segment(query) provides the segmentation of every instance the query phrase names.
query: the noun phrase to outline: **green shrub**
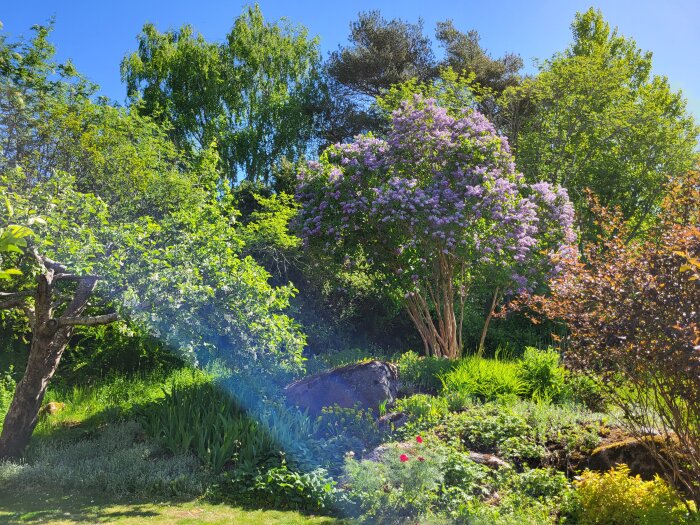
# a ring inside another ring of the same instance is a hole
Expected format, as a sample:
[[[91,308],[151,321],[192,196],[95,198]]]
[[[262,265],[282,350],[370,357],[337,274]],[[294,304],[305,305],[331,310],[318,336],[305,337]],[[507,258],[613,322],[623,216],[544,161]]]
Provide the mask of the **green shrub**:
[[[220,483],[216,495],[221,496],[224,500],[241,505],[288,510],[297,510],[328,513],[334,510],[337,506],[342,504],[343,495],[336,487],[336,482],[329,478],[325,470],[317,469],[307,473],[302,473],[292,470],[284,462],[279,465],[264,465],[252,469],[245,467],[235,469],[224,474],[224,481]]]
[[[529,469],[515,475],[509,480],[509,490],[518,497],[534,499],[548,504],[552,507],[556,507],[572,497],[573,489],[571,484],[564,473],[556,470],[538,468],[540,469]]]
[[[671,488],[668,484],[658,477],[651,481],[643,481],[639,476],[631,477],[628,466],[622,465],[603,474],[586,470],[575,484],[578,498],[578,511],[573,513],[578,524],[583,525],[603,524],[608,525],[669,525],[687,523],[687,510],[677,492]]]
[[[441,450],[417,443],[411,450],[395,445],[385,453],[379,462],[365,460],[360,462],[348,457],[345,467],[348,497],[357,505],[362,523],[385,524],[404,523],[407,518],[415,519],[433,512],[439,499],[439,493],[444,477],[442,471],[445,457]]]
[[[420,421],[435,422],[448,413],[448,405],[447,400],[443,397],[437,397],[425,394],[415,394],[415,395],[397,400],[394,408],[395,411],[405,413],[409,420]]]
[[[524,438],[532,435],[530,428],[522,417],[514,414],[506,406],[492,403],[482,405],[476,404],[471,406],[463,412],[449,415],[435,429],[441,437],[448,439],[458,439],[463,446],[470,450],[477,450],[490,452],[496,450],[498,446],[510,438]]]
[[[346,452],[351,451],[358,452],[376,447],[381,442],[381,434],[371,409],[364,410],[358,405],[352,408],[347,408],[336,405],[329,407],[324,407],[316,422],[315,436],[318,442],[315,452],[323,455],[322,463],[335,473],[342,463],[338,458],[343,458]]]
[[[530,436],[514,436],[503,439],[498,445],[497,450],[498,455],[504,458],[517,463],[539,464],[547,457],[547,450]]]
[[[551,349],[542,350],[532,347],[527,347],[522,358],[519,362],[520,374],[526,386],[525,394],[533,398],[554,401],[559,401],[564,393],[567,373],[565,369],[561,366],[559,353]]]
[[[589,375],[581,374],[570,374],[567,381],[566,389],[568,398],[574,402],[582,405],[595,412],[604,412],[607,408],[602,386],[600,380]]]
[[[144,439],[143,430],[139,424],[133,421],[107,426],[94,438],[72,442],[61,440],[38,440],[32,444],[25,463],[0,462],[0,486],[53,487],[82,490],[101,491],[117,497],[131,496],[142,497],[177,497],[188,498],[203,494],[209,477],[201,468],[197,459],[190,454],[164,455],[158,446]]]
[[[407,393],[437,393],[442,385],[440,377],[455,367],[455,362],[444,358],[428,357],[423,357],[412,351],[408,351],[401,355],[397,363],[401,385],[401,390]]]
[[[449,506],[453,497],[464,500],[476,497],[486,498],[495,491],[498,481],[498,472],[488,467],[477,463],[470,459],[468,454],[454,450],[448,450],[443,470],[444,476],[444,483],[446,488],[458,488],[459,492],[451,490],[447,494],[443,494],[444,503]]]
[[[476,356],[470,356],[459,361],[454,368],[441,376],[443,394],[458,393],[462,396],[476,398],[482,400],[493,400],[503,396],[516,395],[523,395],[527,390],[527,385],[520,375],[520,370],[517,363],[496,358],[492,359],[487,359]]]

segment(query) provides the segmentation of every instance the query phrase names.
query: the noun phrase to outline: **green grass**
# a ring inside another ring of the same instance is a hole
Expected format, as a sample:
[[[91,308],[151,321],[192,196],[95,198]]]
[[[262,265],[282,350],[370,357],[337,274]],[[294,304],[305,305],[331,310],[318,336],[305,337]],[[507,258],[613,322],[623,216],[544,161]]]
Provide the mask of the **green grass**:
[[[0,492],[0,523],[11,525],[16,524],[36,524],[59,525],[95,523],[118,523],[124,525],[134,525],[144,523],[170,525],[202,524],[237,525],[334,525],[344,522],[326,517],[306,516],[296,512],[249,510],[223,505],[212,504],[202,500],[177,503],[134,500],[112,501],[99,496],[82,493],[74,494],[40,491],[13,490]]]
[[[208,381],[206,374],[189,369],[183,368],[166,373],[158,372],[127,377],[122,376],[110,378],[96,384],[74,386],[70,388],[63,387],[53,388],[49,387],[44,403],[55,402],[63,403],[63,409],[49,416],[42,417],[34,433],[34,437],[55,437],[62,434],[71,434],[73,428],[82,432],[88,432],[114,421],[120,421],[131,418],[130,412],[137,406],[155,402],[163,398],[173,385],[186,386]]]

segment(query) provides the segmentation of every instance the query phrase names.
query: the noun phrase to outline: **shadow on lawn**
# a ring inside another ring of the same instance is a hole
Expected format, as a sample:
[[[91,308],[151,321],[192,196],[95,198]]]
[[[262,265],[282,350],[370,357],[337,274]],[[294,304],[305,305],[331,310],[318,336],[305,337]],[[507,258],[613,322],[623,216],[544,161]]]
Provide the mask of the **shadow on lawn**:
[[[149,503],[135,503],[131,502],[123,504],[106,503],[100,498],[83,495],[69,495],[57,496],[53,494],[48,494],[42,490],[34,491],[15,491],[0,495],[0,522],[9,524],[46,523],[50,522],[67,523],[92,523],[109,522],[129,518],[144,520],[158,515]]]
[[[157,525],[188,524],[228,525],[234,523],[238,525],[341,525],[348,522],[330,517],[306,515],[296,512],[273,511],[259,509],[249,510],[222,504],[213,504],[200,500],[155,503],[151,501],[139,501],[132,499],[110,501],[103,495],[74,494],[58,496],[44,491],[16,490],[0,493],[0,523],[9,525],[32,524],[47,524],[54,525],[116,523],[131,525],[150,523]]]

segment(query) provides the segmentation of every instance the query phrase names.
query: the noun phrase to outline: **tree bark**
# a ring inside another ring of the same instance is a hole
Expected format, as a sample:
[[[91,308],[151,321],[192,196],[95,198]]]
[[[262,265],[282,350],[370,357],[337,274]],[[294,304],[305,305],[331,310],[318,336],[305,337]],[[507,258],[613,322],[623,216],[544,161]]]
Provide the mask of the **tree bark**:
[[[55,271],[65,272],[65,266],[35,253],[36,260],[44,267],[44,272],[38,276],[33,306],[26,302],[28,294],[23,292],[15,294],[3,294],[7,297],[13,296],[11,300],[0,303],[0,307],[9,308],[21,308],[28,314],[32,331],[32,340],[26,369],[24,375],[17,386],[0,434],[0,458],[16,458],[22,455],[37,424],[40,409],[49,383],[57,369],[64,351],[76,325],[92,326],[111,323],[117,319],[116,313],[93,317],[81,317],[95,288],[98,276],[73,277],[69,280],[77,282],[72,298],[58,318],[53,318],[53,302],[54,282],[62,280],[65,273],[54,274]],[[20,295],[24,300],[18,302]]]
[[[454,276],[454,267],[451,260],[447,256],[440,254],[435,263],[434,283],[425,283],[423,292],[410,294],[406,300],[406,307],[410,317],[419,333],[424,344],[424,348],[427,356],[444,357],[451,359],[457,359],[461,354],[461,335],[457,333],[461,328],[461,321],[458,326],[454,303],[455,299],[453,280]],[[436,319],[432,319],[434,312]],[[427,300],[432,302],[432,307]]]
[[[72,333],[72,327],[53,329],[53,322],[49,326],[43,326],[37,334],[33,337],[28,361],[24,376],[18,383],[10,406],[5,418],[2,433],[0,437],[0,458],[16,458],[21,457],[29,441],[38,421],[39,412],[49,383],[55,372]]]
[[[479,345],[477,355],[482,356],[484,351],[484,346],[485,340],[490,322],[495,312],[499,292],[499,288],[496,287],[493,297],[491,305],[485,321],[481,336]]]

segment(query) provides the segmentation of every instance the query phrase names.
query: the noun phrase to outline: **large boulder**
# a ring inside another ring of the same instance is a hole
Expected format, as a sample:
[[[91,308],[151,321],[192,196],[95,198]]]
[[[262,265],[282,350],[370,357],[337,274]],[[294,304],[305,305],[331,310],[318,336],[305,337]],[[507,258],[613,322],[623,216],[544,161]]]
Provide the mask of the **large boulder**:
[[[285,389],[286,396],[290,402],[316,415],[321,413],[323,407],[337,405],[341,407],[350,408],[358,405],[362,408],[372,409],[376,415],[381,404],[385,403],[389,404],[396,400],[398,380],[398,375],[396,367],[390,363],[375,360],[367,362],[348,365],[308,377],[290,384]]]
[[[658,435],[651,435],[643,438],[647,443],[642,442],[634,437],[626,436],[619,439],[610,439],[618,436],[614,433],[592,452],[585,466],[592,470],[604,472],[617,465],[626,464],[629,468],[632,475],[637,475],[647,480],[653,479],[655,475],[663,473],[663,469],[659,462],[649,450],[650,445],[657,449],[662,456],[668,454],[665,439]]]

